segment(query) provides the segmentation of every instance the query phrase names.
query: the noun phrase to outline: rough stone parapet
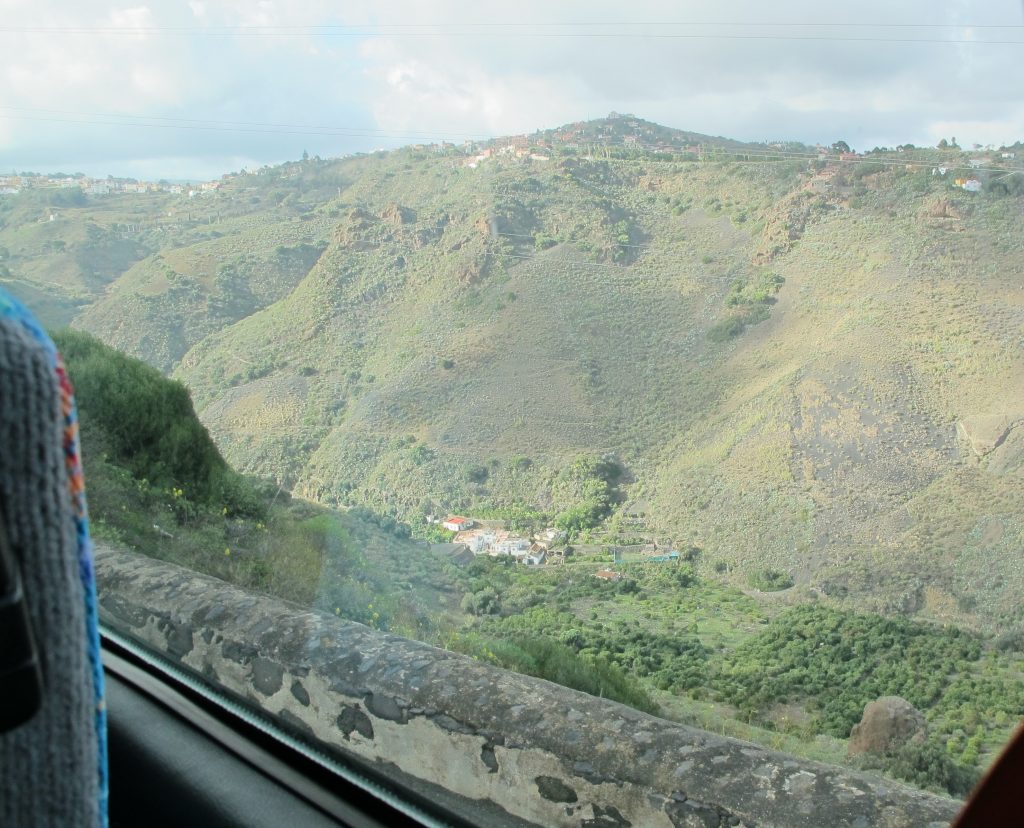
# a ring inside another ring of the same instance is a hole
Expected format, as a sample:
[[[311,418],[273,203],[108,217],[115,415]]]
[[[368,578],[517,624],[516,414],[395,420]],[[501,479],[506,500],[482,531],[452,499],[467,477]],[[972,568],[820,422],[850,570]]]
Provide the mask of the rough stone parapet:
[[[103,549],[96,554],[102,620],[108,624],[255,703],[335,749],[443,787],[493,813],[495,804],[517,819],[543,826],[669,828],[744,825],[748,826],[932,828],[949,825],[960,803],[863,773],[801,759],[663,720],[616,703],[474,661],[470,658],[237,588],[220,580],[135,554]]]

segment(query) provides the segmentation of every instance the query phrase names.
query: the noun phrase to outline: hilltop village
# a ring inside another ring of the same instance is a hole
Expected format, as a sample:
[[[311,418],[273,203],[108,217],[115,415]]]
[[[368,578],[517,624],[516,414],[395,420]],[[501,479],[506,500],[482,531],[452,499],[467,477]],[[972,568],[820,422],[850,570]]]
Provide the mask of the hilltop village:
[[[593,159],[613,154],[666,156],[677,160],[712,161],[736,156],[753,160],[786,159],[844,165],[885,157],[886,165],[905,159],[907,169],[929,167],[934,176],[944,177],[955,171],[953,186],[971,193],[981,192],[985,182],[982,172],[997,173],[1014,168],[1020,145],[997,147],[975,145],[970,152],[945,139],[935,148],[902,145],[894,148],[880,147],[864,152],[854,152],[845,141],[811,146],[789,140],[750,144],[667,128],[629,114],[612,112],[605,119],[572,123],[559,128],[484,140],[467,140],[459,144],[448,142],[410,145],[409,151],[452,157],[460,167],[473,170],[499,157],[543,164],[557,155],[571,154]],[[83,174],[15,172],[0,176],[0,195],[13,195],[29,189],[54,189],[77,190],[89,196],[162,193],[193,198],[214,192],[242,175],[274,173],[284,180],[296,174],[305,162],[319,163],[326,160],[303,153],[302,161],[287,162],[279,167],[269,166],[222,175],[219,179],[205,182],[140,181],[133,178],[93,178]]]
[[[25,172],[0,175],[0,195],[15,195],[25,190],[58,190],[77,191],[90,196],[102,196],[116,194],[138,194],[163,193],[193,197],[220,189],[222,181],[218,180],[199,183],[173,182],[162,180],[157,182],[141,181],[131,178],[93,178],[80,173],[69,175],[61,173],[51,174],[40,174]]]

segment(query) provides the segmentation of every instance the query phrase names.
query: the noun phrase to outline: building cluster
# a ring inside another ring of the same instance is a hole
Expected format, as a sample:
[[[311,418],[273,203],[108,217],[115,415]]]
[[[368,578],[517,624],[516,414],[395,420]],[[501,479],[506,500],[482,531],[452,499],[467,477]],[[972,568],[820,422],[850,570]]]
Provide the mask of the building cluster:
[[[172,183],[164,181],[156,182],[148,182],[131,179],[107,178],[92,178],[84,176],[61,176],[26,174],[0,175],[0,195],[12,195],[28,189],[78,189],[89,195],[164,193],[188,195],[191,197],[218,189],[221,185],[220,180],[193,184]]]
[[[555,528],[548,528],[530,538],[514,534],[507,530],[490,525],[480,525],[473,519],[461,516],[449,516],[441,522],[442,527],[449,531],[455,532],[453,543],[465,546],[473,555],[510,556],[519,563],[535,566],[544,564],[552,547],[565,538],[565,532]]]
[[[462,162],[462,166],[474,169],[487,160],[494,157],[512,157],[522,159],[528,158],[534,161],[545,162],[550,160],[549,146],[546,140],[541,139],[531,142],[527,135],[520,135],[501,140],[494,145],[479,149],[469,141],[466,149],[470,155]]]
[[[982,183],[979,179],[973,178],[961,178],[963,177],[954,179],[954,185],[968,192],[980,192],[982,189]]]

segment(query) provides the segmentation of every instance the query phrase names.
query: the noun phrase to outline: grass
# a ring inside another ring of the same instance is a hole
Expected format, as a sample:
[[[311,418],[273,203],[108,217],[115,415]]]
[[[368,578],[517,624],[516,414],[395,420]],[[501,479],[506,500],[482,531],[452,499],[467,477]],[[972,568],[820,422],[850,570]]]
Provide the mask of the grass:
[[[577,504],[558,484],[560,472],[579,454],[613,454],[628,470],[620,500],[648,504],[639,535],[702,550],[697,572],[733,590],[749,588],[750,575],[770,570],[793,576],[796,587],[765,598],[783,606],[817,597],[850,608],[908,615],[995,632],[1024,628],[1024,574],[1016,554],[1024,540],[1020,433],[981,459],[957,435],[957,420],[1021,411],[1020,290],[1024,249],[1020,196],[962,193],[929,173],[866,166],[832,181],[801,165],[685,161],[647,153],[555,154],[548,163],[496,158],[471,171],[458,158],[409,149],[363,157],[285,165],[233,179],[208,199],[110,197],[60,211],[60,220],[39,222],[47,206],[33,194],[0,200],[0,245],[6,249],[4,281],[52,318],[69,319],[185,381],[218,446],[233,465],[325,505],[364,506],[422,528],[424,514],[449,511],[551,518]],[[708,647],[732,646],[742,628],[698,608],[651,604],[643,608],[658,625],[674,612],[700,616],[696,636]],[[717,340],[710,332],[740,312],[768,316]],[[617,511],[587,538],[600,546],[626,527]],[[633,604],[625,598],[598,608],[621,620]],[[431,611],[446,612],[442,589]]]
[[[1015,540],[1004,524],[1014,509],[1012,442],[996,458],[1000,472],[976,465],[937,477],[906,508],[921,544],[906,547],[898,574],[883,551],[848,559],[816,582],[830,602],[815,604],[806,583],[794,590],[793,569],[803,578],[814,571],[763,555],[736,568],[759,591],[783,594],[777,599],[753,598],[680,564],[617,563],[624,579],[609,584],[592,576],[606,562],[613,530],[630,533],[625,509],[610,521],[602,542],[602,527],[592,527],[567,564],[537,570],[479,559],[463,570],[409,538],[411,527],[361,508],[337,512],[283,495],[283,485],[246,483],[262,502],[242,511],[221,507],[217,486],[205,488],[200,461],[235,479],[210,445],[192,456],[131,426],[123,439],[143,441],[129,450],[115,439],[119,426],[148,405],[175,422],[150,424],[171,435],[199,429],[185,393],[147,367],[65,335],[60,339],[81,397],[83,433],[97,537],[383,629],[449,646],[488,660],[688,722],[806,755],[836,759],[865,702],[897,692],[925,710],[934,729],[927,755],[901,757],[889,770],[933,786],[947,770],[968,772],[984,765],[1024,711],[1020,658],[1011,639],[1005,647],[947,625],[941,628],[836,609],[845,599],[863,609],[866,597],[891,614],[921,613],[963,621],[978,611],[970,591],[957,596],[943,589],[966,561],[965,539],[986,550]],[[810,493],[848,471],[843,463],[827,465],[838,450],[870,456],[871,445],[857,433],[878,437],[887,427],[884,386],[869,386],[849,370],[823,379],[779,377],[772,372],[758,384],[757,396],[776,393],[780,378],[791,392],[790,410],[800,410],[798,429],[785,419],[786,400],[758,407],[736,396],[724,402],[722,419],[704,424],[715,441],[690,440],[676,461],[720,482],[717,489],[705,485],[695,508],[710,513],[728,500],[737,518],[713,527],[766,551],[786,520],[794,533],[809,530],[814,512],[807,500],[766,497],[768,487],[794,490],[799,481],[785,450],[801,440],[812,466]],[[430,475],[446,467],[453,499],[466,487],[483,513],[535,525],[591,496],[622,499],[621,485],[638,485],[619,463],[585,456],[555,466],[521,454],[445,457],[420,434],[348,443],[353,462],[396,463],[391,473],[432,485]],[[380,366],[363,364],[343,376],[358,405],[376,398]],[[523,495],[504,504],[498,492],[510,485],[535,486],[540,474],[549,487],[545,511],[523,507]],[[947,556],[925,582],[919,567],[905,566],[943,549],[962,551],[960,560]],[[926,433],[931,421],[915,408],[892,419],[912,434]],[[686,550],[693,562],[723,563],[722,548],[711,544]],[[743,513],[760,508],[776,524],[743,534]],[[287,423],[303,411],[285,400],[260,414]],[[872,481],[852,479],[845,490],[869,503]],[[963,508],[983,497],[992,505],[982,524]],[[382,512],[403,513],[387,501],[381,480]],[[323,371],[315,366],[300,376],[308,384]],[[610,484],[595,495],[596,475]],[[142,456],[162,448],[174,457]],[[814,553],[806,541],[797,553]],[[421,515],[437,505],[420,503]]]

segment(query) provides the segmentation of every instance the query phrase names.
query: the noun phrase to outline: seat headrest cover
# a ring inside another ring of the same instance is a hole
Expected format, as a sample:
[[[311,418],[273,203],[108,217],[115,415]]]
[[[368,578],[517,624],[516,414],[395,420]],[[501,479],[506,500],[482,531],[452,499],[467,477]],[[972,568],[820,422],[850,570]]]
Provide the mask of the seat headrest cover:
[[[0,825],[107,825],[106,719],[94,573],[73,389],[60,356],[44,330],[23,305],[0,288],[0,507],[11,546],[19,556],[26,601],[42,664],[45,693],[40,713],[24,725],[0,737],[0,765],[5,768],[0,799]]]

